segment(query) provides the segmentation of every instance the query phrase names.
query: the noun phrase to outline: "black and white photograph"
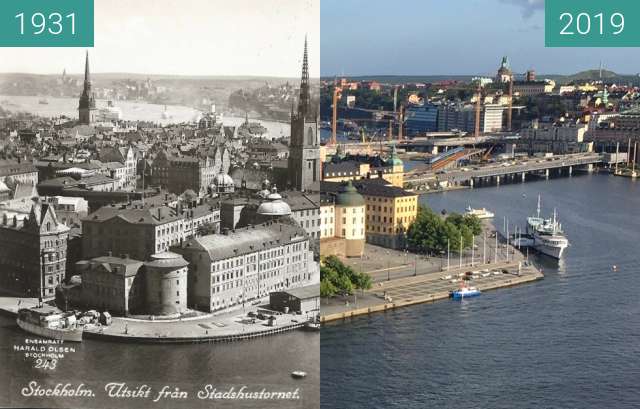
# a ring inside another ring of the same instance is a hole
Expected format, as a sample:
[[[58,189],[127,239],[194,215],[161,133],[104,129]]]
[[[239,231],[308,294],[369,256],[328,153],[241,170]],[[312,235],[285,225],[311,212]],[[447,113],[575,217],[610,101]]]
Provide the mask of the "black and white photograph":
[[[320,154],[319,133],[320,17],[318,0],[238,1],[212,0],[155,1],[95,0],[95,42],[94,47],[0,48],[0,363],[0,408],[320,408],[320,264]]]

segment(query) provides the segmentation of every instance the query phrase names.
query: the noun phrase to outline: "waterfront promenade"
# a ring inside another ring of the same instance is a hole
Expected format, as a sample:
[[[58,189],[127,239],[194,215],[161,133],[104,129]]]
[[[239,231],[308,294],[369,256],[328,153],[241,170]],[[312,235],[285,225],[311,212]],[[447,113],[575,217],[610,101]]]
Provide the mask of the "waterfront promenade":
[[[448,271],[442,271],[395,279],[389,281],[376,283],[372,289],[364,292],[359,291],[349,297],[337,297],[330,300],[323,300],[321,307],[321,322],[327,322],[399,308],[412,305],[448,299],[450,291],[459,288],[460,282],[450,282],[469,271],[486,271],[491,273],[485,277],[478,276],[469,282],[469,285],[477,287],[482,291],[508,287],[540,280],[545,276],[531,264],[520,261],[488,264],[471,268],[467,266],[452,268]]]
[[[455,254],[432,257],[378,247],[367,244],[365,248],[365,256],[361,259],[345,259],[345,263],[357,271],[366,273],[371,276],[374,283],[372,289],[363,292],[358,290],[354,295],[323,299],[321,305],[321,323],[417,304],[436,301],[449,298],[449,292],[459,288],[460,281],[451,282],[467,272],[480,271],[468,284],[483,291],[513,286],[539,280],[544,277],[541,271],[528,262],[524,254],[513,246],[507,246],[505,237],[496,229],[490,220],[482,220],[483,234],[475,238],[476,250],[465,250],[461,255]]]
[[[88,326],[83,333],[83,338],[97,338],[125,342],[162,343],[228,342],[232,341],[262,337],[301,328],[308,319],[306,315],[288,314],[283,314],[276,312],[269,312],[259,306],[252,306],[245,310],[241,309],[221,314],[206,314],[188,318],[165,320],[155,320],[114,317],[111,326]],[[0,297],[0,312],[12,316],[17,314],[18,309],[36,307],[39,300],[32,298]],[[268,320],[253,319],[247,316],[248,311],[258,312],[258,310],[265,311],[265,316],[274,315],[275,320],[272,326],[268,325]]]

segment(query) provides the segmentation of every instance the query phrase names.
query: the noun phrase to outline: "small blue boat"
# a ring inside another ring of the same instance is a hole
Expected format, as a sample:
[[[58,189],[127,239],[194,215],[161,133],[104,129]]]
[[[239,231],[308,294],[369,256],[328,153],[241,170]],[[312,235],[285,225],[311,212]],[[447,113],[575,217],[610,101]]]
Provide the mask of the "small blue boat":
[[[458,290],[451,291],[449,296],[455,300],[461,300],[465,298],[469,298],[474,297],[481,295],[481,291],[479,290],[475,287],[463,287]]]

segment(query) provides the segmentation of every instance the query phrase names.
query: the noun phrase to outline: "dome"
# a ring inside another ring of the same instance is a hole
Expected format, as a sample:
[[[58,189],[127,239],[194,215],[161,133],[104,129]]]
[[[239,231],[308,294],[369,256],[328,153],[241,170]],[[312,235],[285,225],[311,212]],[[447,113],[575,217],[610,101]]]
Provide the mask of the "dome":
[[[258,196],[264,199],[267,199],[270,194],[270,191],[267,189],[263,189],[258,192],[257,195]]]
[[[264,216],[286,216],[291,214],[291,210],[289,205],[283,201],[281,195],[277,193],[277,189],[274,187],[271,193],[267,197],[266,201],[265,201],[259,206],[257,210],[257,214]]]
[[[164,252],[162,253],[158,253],[151,255],[151,260],[144,263],[147,267],[159,269],[175,269],[182,268],[188,266],[188,262],[180,255],[172,252]]]
[[[222,172],[221,172],[217,175],[216,175],[213,181],[213,184],[217,186],[230,186],[234,185],[234,182],[232,178],[228,175]]]
[[[189,201],[193,201],[198,199],[198,195],[191,189],[188,189],[184,191],[180,197],[184,200]]]
[[[341,188],[339,193],[337,194],[335,203],[337,206],[352,207],[364,206],[365,202],[363,196],[359,194],[357,190],[353,185],[351,181],[348,181],[346,185]]]

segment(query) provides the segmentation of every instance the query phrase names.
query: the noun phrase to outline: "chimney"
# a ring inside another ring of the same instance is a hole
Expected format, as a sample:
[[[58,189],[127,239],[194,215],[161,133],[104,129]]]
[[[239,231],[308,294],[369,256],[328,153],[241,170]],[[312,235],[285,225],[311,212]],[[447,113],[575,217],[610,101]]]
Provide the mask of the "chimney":
[[[161,209],[159,206],[157,209],[157,217],[159,221],[161,218]]]

